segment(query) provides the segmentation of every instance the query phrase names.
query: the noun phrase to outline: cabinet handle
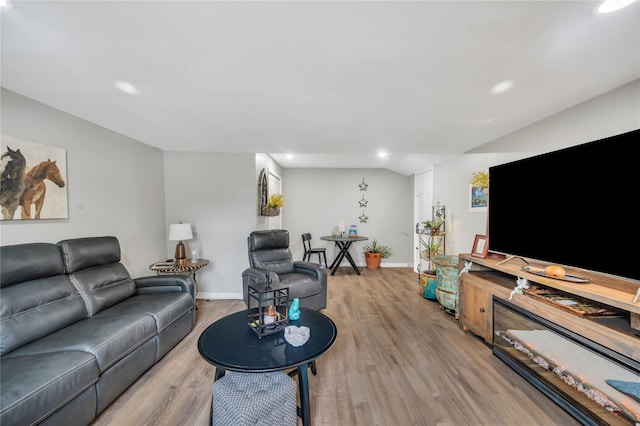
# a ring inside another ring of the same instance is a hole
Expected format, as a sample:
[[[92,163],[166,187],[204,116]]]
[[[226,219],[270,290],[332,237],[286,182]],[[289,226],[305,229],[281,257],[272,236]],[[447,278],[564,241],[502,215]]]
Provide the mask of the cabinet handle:
[[[484,308],[480,308],[480,312],[483,313],[485,312],[485,309]]]

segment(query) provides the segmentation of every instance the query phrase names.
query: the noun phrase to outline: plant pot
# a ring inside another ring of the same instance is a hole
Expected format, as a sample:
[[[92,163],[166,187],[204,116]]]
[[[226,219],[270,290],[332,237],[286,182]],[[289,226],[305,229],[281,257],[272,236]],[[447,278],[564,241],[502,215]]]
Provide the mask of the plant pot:
[[[365,253],[365,257],[367,268],[368,269],[378,269],[380,266],[382,253],[371,253],[367,252],[369,253]]]

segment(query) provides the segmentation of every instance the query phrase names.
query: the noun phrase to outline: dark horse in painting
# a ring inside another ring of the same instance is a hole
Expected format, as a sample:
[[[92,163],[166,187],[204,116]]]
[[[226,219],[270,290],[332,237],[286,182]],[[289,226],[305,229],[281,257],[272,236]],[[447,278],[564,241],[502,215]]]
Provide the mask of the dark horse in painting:
[[[35,203],[35,219],[40,219],[40,214],[44,203],[46,192],[46,186],[44,180],[48,179],[61,188],[65,186],[65,182],[55,162],[48,159],[47,161],[43,161],[26,172],[25,177],[25,188],[20,199],[21,211],[21,219],[31,219],[31,205]]]
[[[20,199],[23,193],[25,186],[25,176],[26,162],[24,157],[21,153],[19,149],[13,150],[7,146],[7,151],[1,154],[2,165],[0,195],[0,204],[2,212],[2,216],[5,220],[14,218],[14,214],[20,204]]]

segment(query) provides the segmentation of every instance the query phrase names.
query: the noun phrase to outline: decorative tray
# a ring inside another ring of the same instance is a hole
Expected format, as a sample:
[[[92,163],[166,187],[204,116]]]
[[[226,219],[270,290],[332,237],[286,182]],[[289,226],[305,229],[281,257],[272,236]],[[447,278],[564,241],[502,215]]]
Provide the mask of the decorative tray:
[[[531,285],[526,292],[527,295],[541,301],[555,306],[561,309],[581,317],[619,317],[625,314],[617,309],[603,305],[596,305],[585,299],[572,295],[567,294],[563,292]]]
[[[541,276],[575,283],[586,283],[591,280],[588,278],[567,274],[563,278],[559,277],[547,275],[544,269],[535,267],[528,265],[524,265],[526,266],[522,266],[522,270]]]

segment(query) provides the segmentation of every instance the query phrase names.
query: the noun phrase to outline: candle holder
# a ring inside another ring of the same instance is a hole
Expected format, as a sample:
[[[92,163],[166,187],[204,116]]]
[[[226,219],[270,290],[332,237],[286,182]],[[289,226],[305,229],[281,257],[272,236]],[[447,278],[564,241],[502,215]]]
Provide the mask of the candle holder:
[[[248,326],[261,338],[266,335],[270,335],[283,330],[288,324],[288,315],[287,311],[289,298],[289,287],[277,288],[273,288],[270,276],[267,273],[264,284],[256,283],[248,285],[249,306],[255,305],[250,301],[253,300],[257,303],[258,308],[257,312],[253,312],[248,315]]]

